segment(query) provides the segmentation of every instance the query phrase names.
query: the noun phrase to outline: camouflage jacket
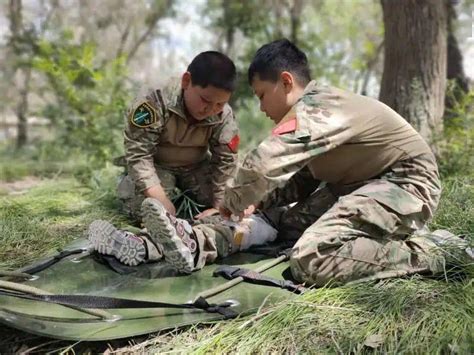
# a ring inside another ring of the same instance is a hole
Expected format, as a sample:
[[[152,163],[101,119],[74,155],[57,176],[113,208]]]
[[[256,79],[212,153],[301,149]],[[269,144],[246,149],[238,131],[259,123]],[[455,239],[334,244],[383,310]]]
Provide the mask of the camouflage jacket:
[[[236,215],[252,204],[263,203],[268,206],[268,200],[298,190],[296,183],[303,181],[296,173],[303,174],[303,168],[307,167],[311,173],[313,180],[324,181],[336,185],[343,185],[361,182],[379,175],[397,162],[424,154],[429,155],[430,167],[437,173],[436,163],[428,146],[417,132],[399,115],[387,106],[377,100],[335,88],[319,85],[312,81],[306,87],[303,95],[272,131],[271,135],[256,148],[247,154],[233,181],[229,182],[224,197],[224,206]],[[294,200],[287,203],[299,200],[297,195]],[[307,194],[308,190],[299,192]],[[314,187],[315,183],[307,185]]]
[[[237,158],[238,128],[231,107],[226,104],[221,114],[209,117],[202,121],[197,122],[187,119],[182,92],[180,85],[171,85],[163,89],[147,90],[144,95],[139,95],[129,109],[127,113],[124,133],[125,155],[128,171],[138,190],[142,191],[152,186],[158,185],[160,181],[156,173],[155,165],[172,168],[184,168],[208,160],[213,173],[212,182],[215,205],[221,201],[226,181],[235,173]]]

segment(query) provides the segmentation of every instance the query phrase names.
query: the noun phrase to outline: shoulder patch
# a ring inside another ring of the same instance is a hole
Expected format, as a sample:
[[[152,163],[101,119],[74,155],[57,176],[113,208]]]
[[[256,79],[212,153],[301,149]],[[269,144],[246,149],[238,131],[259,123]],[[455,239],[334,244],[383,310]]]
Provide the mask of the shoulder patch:
[[[275,136],[296,131],[297,127],[297,121],[295,116],[291,119],[281,124],[276,126],[272,131],[272,135]]]
[[[148,102],[143,102],[135,108],[130,117],[130,122],[135,126],[142,128],[148,127],[157,121],[157,115],[155,110]]]
[[[240,136],[237,134],[236,134],[227,145],[232,152],[237,153],[239,144],[240,142]]]

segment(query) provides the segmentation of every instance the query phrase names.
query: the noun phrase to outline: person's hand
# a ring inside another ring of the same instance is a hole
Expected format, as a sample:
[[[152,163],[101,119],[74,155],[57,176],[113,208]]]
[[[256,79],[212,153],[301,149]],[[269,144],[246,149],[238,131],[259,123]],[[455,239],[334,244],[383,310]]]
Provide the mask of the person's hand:
[[[145,196],[157,199],[165,208],[170,214],[174,216],[176,215],[176,211],[175,207],[171,201],[169,199],[161,185],[155,185],[145,190],[144,193]]]
[[[194,215],[194,219],[198,220],[206,217],[214,215],[219,213],[219,210],[215,208],[209,208],[200,213],[195,216]]]
[[[249,206],[244,210],[243,215],[244,213],[244,217],[248,217],[254,213],[257,208],[256,206],[252,204],[252,205]]]
[[[171,215],[176,216],[176,209],[173,203],[166,197],[165,199],[161,200],[160,201],[166,209]]]
[[[224,219],[231,220],[235,222],[242,221],[242,220],[244,217],[244,212],[240,212],[238,215],[234,214],[232,214],[232,212],[226,208],[221,206],[219,209],[219,212]]]
[[[226,208],[222,206],[219,207],[219,212],[221,216],[225,219],[229,220],[232,214],[231,211]]]

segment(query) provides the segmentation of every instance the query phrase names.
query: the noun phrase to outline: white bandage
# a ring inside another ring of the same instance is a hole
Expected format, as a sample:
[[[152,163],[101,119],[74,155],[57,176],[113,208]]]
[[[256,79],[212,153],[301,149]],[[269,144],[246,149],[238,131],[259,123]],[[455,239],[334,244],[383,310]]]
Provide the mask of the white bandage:
[[[251,216],[242,220],[243,221],[237,222],[227,221],[226,224],[234,228],[234,242],[236,246],[238,246],[240,251],[245,250],[255,245],[261,245],[275,240],[277,236],[277,230],[260,217],[256,215]]]

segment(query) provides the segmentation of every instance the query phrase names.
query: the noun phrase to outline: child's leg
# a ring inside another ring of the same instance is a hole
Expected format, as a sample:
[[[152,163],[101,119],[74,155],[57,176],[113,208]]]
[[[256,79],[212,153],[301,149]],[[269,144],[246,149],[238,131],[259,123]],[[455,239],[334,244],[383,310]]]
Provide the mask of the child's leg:
[[[107,221],[97,220],[90,224],[88,231],[88,237],[94,249],[101,254],[112,255],[125,265],[134,266],[147,261],[154,261],[162,259],[163,255],[161,246],[153,244],[145,233],[134,233],[117,228]]]
[[[206,264],[212,262],[218,257],[224,257],[236,252],[245,250],[254,245],[260,245],[274,240],[278,232],[259,216],[253,216],[237,223],[221,220],[221,223],[201,224],[192,227],[185,221],[171,216],[157,200],[149,198],[143,202],[143,221],[150,236],[151,241],[162,246],[165,259],[174,265],[181,272],[188,273],[201,268]]]
[[[255,245],[262,245],[275,240],[277,236],[277,230],[275,229],[261,217],[257,215],[252,215],[251,217],[245,218],[239,222],[233,222],[222,219],[211,224],[200,224],[193,227],[199,247],[199,255],[196,261],[195,269],[200,269],[206,264],[213,262],[217,258],[222,258],[237,252],[246,250]]]

